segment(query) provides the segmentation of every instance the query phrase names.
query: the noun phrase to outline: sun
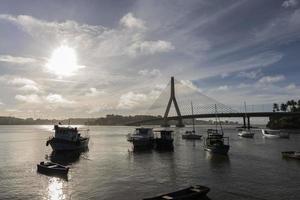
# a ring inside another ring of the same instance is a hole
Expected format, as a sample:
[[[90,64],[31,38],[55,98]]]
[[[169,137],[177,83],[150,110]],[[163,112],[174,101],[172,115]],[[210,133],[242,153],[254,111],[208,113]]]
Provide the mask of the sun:
[[[48,71],[55,74],[60,77],[69,76],[74,75],[80,68],[84,67],[77,64],[77,56],[75,51],[73,48],[63,45],[54,50],[51,56],[51,57],[46,64],[46,67]]]

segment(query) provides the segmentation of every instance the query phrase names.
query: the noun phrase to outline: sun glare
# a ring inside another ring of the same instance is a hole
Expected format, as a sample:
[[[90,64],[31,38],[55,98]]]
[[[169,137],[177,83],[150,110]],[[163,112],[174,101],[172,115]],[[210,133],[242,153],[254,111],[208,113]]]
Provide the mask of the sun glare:
[[[77,58],[76,53],[74,49],[67,46],[60,46],[60,47],[54,50],[51,56],[51,57],[46,65],[46,67],[49,71],[50,72],[55,74],[59,76],[59,77],[68,76],[74,75],[77,70],[81,68],[83,68],[83,66],[79,66],[77,63]]]

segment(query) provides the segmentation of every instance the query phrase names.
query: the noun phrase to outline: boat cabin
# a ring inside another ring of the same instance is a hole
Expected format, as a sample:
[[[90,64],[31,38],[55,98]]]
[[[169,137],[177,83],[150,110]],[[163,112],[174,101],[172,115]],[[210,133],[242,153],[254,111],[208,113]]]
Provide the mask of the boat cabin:
[[[80,132],[79,134],[76,126],[75,128],[69,127],[60,127],[57,125],[54,126],[55,134],[55,138],[58,139],[66,140],[71,141],[75,141],[79,140],[80,136]]]
[[[134,134],[135,135],[141,136],[144,137],[154,137],[153,130],[152,128],[136,128]]]

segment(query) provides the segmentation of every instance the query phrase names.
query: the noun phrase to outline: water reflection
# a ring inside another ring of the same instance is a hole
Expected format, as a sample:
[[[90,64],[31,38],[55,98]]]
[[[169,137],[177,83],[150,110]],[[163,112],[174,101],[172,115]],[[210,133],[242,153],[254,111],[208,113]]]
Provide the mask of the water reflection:
[[[213,154],[209,152],[205,152],[206,154],[205,158],[210,161],[211,166],[214,168],[221,168],[226,166],[229,167],[230,165],[230,159],[228,155],[225,155]]]
[[[77,151],[52,151],[50,155],[46,155],[46,159],[50,159],[53,162],[58,163],[63,165],[67,165],[78,162],[82,153],[84,153],[88,152],[89,149],[88,148],[83,150]]]
[[[63,180],[55,177],[53,177],[49,179],[48,186],[48,194],[47,199],[52,200],[61,200],[66,199],[66,195],[64,194],[63,187]]]

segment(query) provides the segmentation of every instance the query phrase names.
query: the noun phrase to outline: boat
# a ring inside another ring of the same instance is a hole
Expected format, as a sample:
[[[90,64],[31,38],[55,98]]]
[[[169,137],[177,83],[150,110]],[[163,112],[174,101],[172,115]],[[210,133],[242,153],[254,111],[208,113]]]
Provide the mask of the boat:
[[[193,129],[192,131],[188,130],[182,135],[182,139],[193,140],[200,140],[202,137],[202,135],[200,135],[196,134],[195,127],[195,120],[194,118],[192,119],[193,125]],[[191,106],[192,114],[193,116],[193,105],[191,101]]]
[[[63,176],[68,174],[69,169],[70,168],[56,163],[50,162],[49,161],[45,162],[44,161],[37,164],[37,171],[40,173],[51,175],[59,175]]]
[[[57,125],[54,125],[55,134],[54,137],[50,137],[46,142],[46,146],[50,145],[54,151],[62,151],[79,150],[88,148],[89,138],[88,136],[84,137],[80,135],[82,134],[78,131],[77,127],[73,128],[69,126],[67,127],[61,127]],[[85,131],[88,132],[88,130]]]
[[[180,190],[170,193],[160,195],[155,197],[149,198],[144,198],[144,200],[193,200],[205,198],[207,194],[210,190],[208,187],[203,186],[199,185],[194,185],[196,186],[193,186]]]
[[[246,130],[248,129],[239,129],[238,132],[238,136],[246,138],[253,138],[254,136],[254,132],[250,132],[252,131],[250,129]]]
[[[238,136],[246,138],[253,138],[254,136],[254,132],[251,131],[250,126],[249,124],[247,130],[245,126],[243,129],[238,129]],[[245,118],[247,118],[246,102],[244,102],[245,110]]]
[[[289,138],[289,134],[288,132],[284,132],[280,130],[263,129],[262,129],[262,133],[265,138]]]
[[[155,138],[154,143],[155,148],[158,150],[173,150],[174,148],[173,143],[172,132],[174,131],[170,130],[156,130],[155,132],[159,133],[159,136]]]
[[[228,152],[230,147],[229,144],[229,137],[224,137],[223,131],[222,133],[219,133],[217,129],[208,129],[207,132],[207,137],[205,138],[204,145],[204,149],[209,152],[213,153],[226,155]]]
[[[297,159],[300,160],[300,152],[290,151],[284,151],[286,152],[282,152],[282,157],[285,158]]]
[[[151,128],[145,128],[141,127],[143,128],[136,128],[133,134],[129,134],[127,140],[130,142],[132,142],[135,149],[149,149],[153,148],[154,140],[154,136],[153,129]]]
[[[214,129],[208,129],[207,132],[207,136],[204,141],[204,150],[209,152],[212,153],[220,154],[225,155],[228,153],[230,147],[229,144],[229,137],[224,137],[224,134],[222,126],[220,121],[217,116],[217,108],[215,104],[216,121],[215,124],[216,124],[216,128]],[[221,132],[221,134],[217,128],[219,124]]]

